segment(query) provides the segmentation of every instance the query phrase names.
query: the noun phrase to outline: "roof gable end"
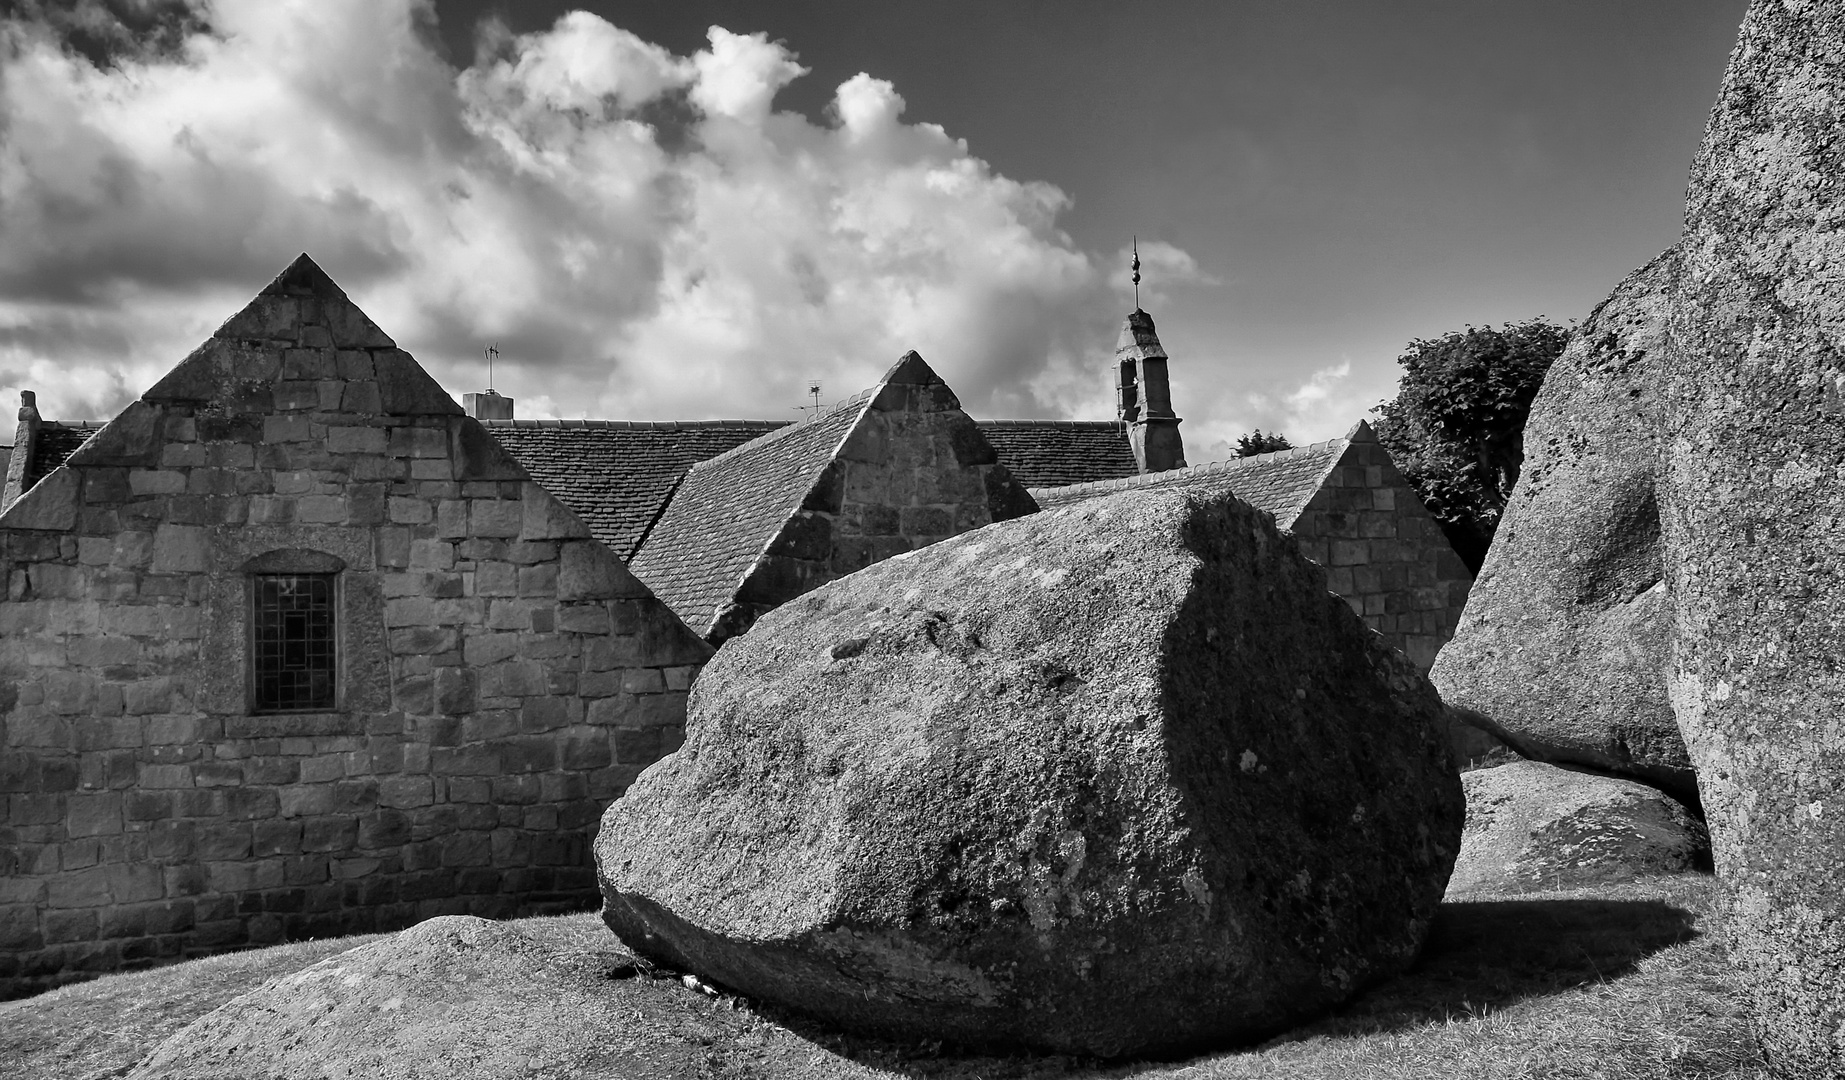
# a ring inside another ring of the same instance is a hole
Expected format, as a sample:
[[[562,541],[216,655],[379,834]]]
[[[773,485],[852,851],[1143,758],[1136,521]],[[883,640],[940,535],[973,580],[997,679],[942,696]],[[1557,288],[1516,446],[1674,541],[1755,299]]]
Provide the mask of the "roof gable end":
[[[884,558],[996,520],[1033,512],[1037,505],[1012,476],[947,384],[917,353],[909,352],[890,368],[879,384],[815,418],[761,436],[692,467],[635,556],[632,567],[689,624],[715,642],[742,632],[762,613],[820,584]]]
[[[351,402],[318,404],[397,415],[464,415],[460,407],[410,355],[402,350],[304,253],[185,359],[141,396],[148,403],[193,403],[232,413],[255,414],[289,410],[307,392],[306,383],[375,382],[376,402],[362,392]]]

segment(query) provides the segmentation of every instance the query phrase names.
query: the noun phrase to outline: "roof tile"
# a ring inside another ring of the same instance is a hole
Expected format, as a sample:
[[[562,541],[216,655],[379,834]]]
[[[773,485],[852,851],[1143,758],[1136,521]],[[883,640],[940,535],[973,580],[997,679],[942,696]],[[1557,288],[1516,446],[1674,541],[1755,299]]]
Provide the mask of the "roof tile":
[[[105,425],[100,422],[41,421],[34,436],[31,456],[23,476],[22,491],[28,490],[61,465],[92,435]]]
[[[739,589],[745,577],[783,525],[795,513],[869,405],[869,391],[840,404],[816,418],[784,426],[691,467],[631,560],[631,570],[697,634],[708,635]]]
[[[984,420],[976,422],[1012,475],[1027,488],[1053,487],[1137,476],[1139,469],[1120,422],[1110,421]]]
[[[532,474],[534,480],[582,517],[594,535],[625,560],[632,560],[646,534],[665,507],[676,485],[694,465],[787,425],[785,421],[755,420],[719,420],[684,422],[636,422],[565,420],[497,420],[482,422],[495,439]]]

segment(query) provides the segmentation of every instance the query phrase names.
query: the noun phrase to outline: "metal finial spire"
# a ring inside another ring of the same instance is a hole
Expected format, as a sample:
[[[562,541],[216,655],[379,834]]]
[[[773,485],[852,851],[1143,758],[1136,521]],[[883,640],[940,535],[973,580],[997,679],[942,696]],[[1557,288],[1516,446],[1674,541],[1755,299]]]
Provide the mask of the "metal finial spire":
[[[1140,272],[1141,262],[1138,257],[1137,242],[1137,233],[1133,238],[1132,279],[1135,290],[1135,300],[1136,310],[1140,309],[1139,285],[1141,278]]]

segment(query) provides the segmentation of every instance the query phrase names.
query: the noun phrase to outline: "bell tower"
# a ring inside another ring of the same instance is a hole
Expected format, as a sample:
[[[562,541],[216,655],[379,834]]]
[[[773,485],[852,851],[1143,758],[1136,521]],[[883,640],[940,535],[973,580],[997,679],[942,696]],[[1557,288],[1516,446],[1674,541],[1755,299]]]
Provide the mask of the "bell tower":
[[[1186,467],[1179,427],[1182,420],[1173,413],[1167,367],[1168,357],[1157,336],[1152,317],[1139,307],[1140,262],[1136,242],[1132,266],[1136,308],[1127,318],[1118,337],[1115,359],[1117,379],[1118,418],[1126,427],[1129,441],[1141,474]]]

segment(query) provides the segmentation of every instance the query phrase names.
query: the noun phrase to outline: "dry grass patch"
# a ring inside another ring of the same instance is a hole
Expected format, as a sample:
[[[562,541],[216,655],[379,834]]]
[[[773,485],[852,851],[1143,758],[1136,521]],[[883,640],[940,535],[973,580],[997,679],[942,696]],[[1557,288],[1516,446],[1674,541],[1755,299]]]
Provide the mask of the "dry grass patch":
[[[1741,994],[1708,922],[1714,883],[1706,876],[1683,876],[1618,886],[1511,897],[1469,896],[1444,904],[1422,961],[1414,971],[1372,988],[1344,1010],[1253,1049],[1215,1053],[1183,1062],[1111,1064],[1035,1055],[961,1055],[933,1045],[906,1045],[844,1036],[780,1010],[698,992],[674,978],[650,978],[637,970],[593,915],[523,920],[521,930],[559,949],[600,958],[584,969],[607,1008],[594,1021],[618,1017],[620,1070],[573,1075],[729,1078],[891,1076],[948,1080],[1047,1080],[1051,1077],[1246,1078],[1417,1080],[1434,1077],[1551,1080],[1705,1078],[1752,1080],[1766,1076],[1740,1010]],[[292,945],[100,980],[0,1006],[0,1075],[25,1079],[119,1076],[173,1031],[241,992],[372,937]]]

